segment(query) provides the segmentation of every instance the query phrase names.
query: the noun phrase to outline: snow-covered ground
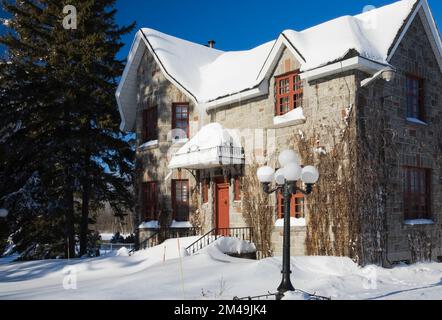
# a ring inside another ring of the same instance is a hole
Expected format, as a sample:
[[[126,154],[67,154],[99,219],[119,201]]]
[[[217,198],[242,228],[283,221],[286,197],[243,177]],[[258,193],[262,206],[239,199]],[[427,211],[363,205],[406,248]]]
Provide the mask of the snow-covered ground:
[[[224,238],[194,256],[187,256],[184,248],[197,238],[187,238],[170,240],[159,246],[128,256],[124,249],[114,256],[91,259],[64,261],[59,260],[11,263],[10,259],[0,259],[0,299],[188,299],[224,299],[231,300],[235,295],[240,297],[258,295],[274,292],[280,281],[281,258],[277,257],[259,261],[231,258],[221,251],[247,251],[251,249],[247,244]],[[293,257],[292,262],[292,282],[297,289],[337,299],[442,299],[442,264],[432,263],[403,266],[392,269],[373,267],[360,268],[347,258],[327,257]],[[288,295],[288,299],[298,299],[301,295]]]

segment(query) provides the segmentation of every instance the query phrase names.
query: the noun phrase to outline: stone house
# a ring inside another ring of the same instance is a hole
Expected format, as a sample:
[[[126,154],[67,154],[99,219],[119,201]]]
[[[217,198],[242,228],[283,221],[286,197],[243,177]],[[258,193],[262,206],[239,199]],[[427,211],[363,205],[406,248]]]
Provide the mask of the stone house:
[[[215,228],[224,229],[248,226],[243,211],[244,193],[242,182],[255,173],[249,170],[255,164],[277,166],[277,154],[290,147],[300,152],[303,165],[316,164],[322,175],[311,197],[295,195],[292,202],[292,254],[297,255],[347,255],[360,262],[389,265],[400,262],[442,258],[442,121],[442,46],[440,36],[426,0],[403,0],[353,17],[344,16],[300,32],[285,30],[274,40],[251,50],[226,53],[213,47],[213,41],[206,46],[193,43],[149,29],[140,29],[136,36],[116,95],[122,118],[121,130],[137,133],[137,213],[141,242],[162,227],[184,230],[198,225],[205,232]],[[272,240],[274,254],[281,252],[282,234],[282,201],[279,195],[270,196],[270,210],[275,222]]]

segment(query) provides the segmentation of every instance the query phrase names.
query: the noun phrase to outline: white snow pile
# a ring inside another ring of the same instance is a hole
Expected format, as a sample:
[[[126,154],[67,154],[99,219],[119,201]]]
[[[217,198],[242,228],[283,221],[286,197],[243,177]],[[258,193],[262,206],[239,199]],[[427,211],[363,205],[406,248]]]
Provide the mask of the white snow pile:
[[[193,228],[193,225],[188,221],[177,221],[173,220],[172,225],[171,223],[170,228],[174,229],[187,228]]]
[[[117,252],[116,255],[116,256],[121,257],[127,257],[131,254],[129,254],[129,250],[125,247],[120,248]]]
[[[310,70],[345,57],[350,50],[356,50],[363,57],[383,63],[387,63],[388,52],[393,42],[407,17],[418,0],[403,0],[354,16],[344,16],[305,30],[300,32],[289,30],[283,32],[300,52],[305,57],[306,61],[302,66],[301,71]]]
[[[281,116],[278,116],[274,117],[274,125],[291,124],[295,122],[301,122],[306,120],[306,119],[303,112],[303,108],[299,107]]]
[[[147,222],[143,222],[143,223],[139,225],[139,229],[159,229],[160,226],[158,221],[151,221]]]
[[[239,254],[252,253],[256,251],[256,246],[248,241],[240,240],[236,238],[228,237],[222,237],[213,243],[203,250],[210,250],[210,248],[216,248],[220,252],[224,254]]]
[[[169,240],[159,246],[138,252],[131,256],[98,257],[93,259],[57,260],[12,263],[5,259],[0,259],[0,299],[28,299],[85,300],[106,299],[127,300],[152,299],[193,300],[216,299],[232,300],[234,296],[242,297],[255,296],[275,292],[281,280],[282,260],[279,256],[259,261],[234,258],[223,254],[218,248],[226,249],[237,246],[226,239],[196,255],[186,256],[183,249],[197,239],[189,238]],[[374,266],[361,268],[348,258],[334,257],[294,257],[291,259],[292,283],[296,289],[334,299],[442,299],[442,264],[434,263],[423,263],[386,269]],[[75,276],[77,290],[67,290],[63,287],[66,277]],[[286,294],[285,299],[309,299],[307,295],[298,292]]]

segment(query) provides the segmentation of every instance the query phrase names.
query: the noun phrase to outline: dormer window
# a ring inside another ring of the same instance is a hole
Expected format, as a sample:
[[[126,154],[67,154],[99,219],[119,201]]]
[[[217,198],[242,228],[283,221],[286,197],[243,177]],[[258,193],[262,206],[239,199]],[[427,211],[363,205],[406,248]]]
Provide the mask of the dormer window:
[[[275,78],[276,82],[276,99],[275,116],[281,116],[297,108],[302,107],[303,95],[303,84],[298,71],[297,71],[279,76]]]

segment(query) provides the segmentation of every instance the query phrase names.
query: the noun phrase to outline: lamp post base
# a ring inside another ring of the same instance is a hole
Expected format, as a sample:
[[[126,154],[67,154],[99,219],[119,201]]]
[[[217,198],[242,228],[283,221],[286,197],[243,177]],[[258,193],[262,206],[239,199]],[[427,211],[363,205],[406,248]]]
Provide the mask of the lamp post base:
[[[277,290],[281,293],[284,293],[288,291],[295,291],[295,289],[292,284],[290,278],[290,273],[288,274],[284,274],[283,277],[282,281],[280,285]]]

